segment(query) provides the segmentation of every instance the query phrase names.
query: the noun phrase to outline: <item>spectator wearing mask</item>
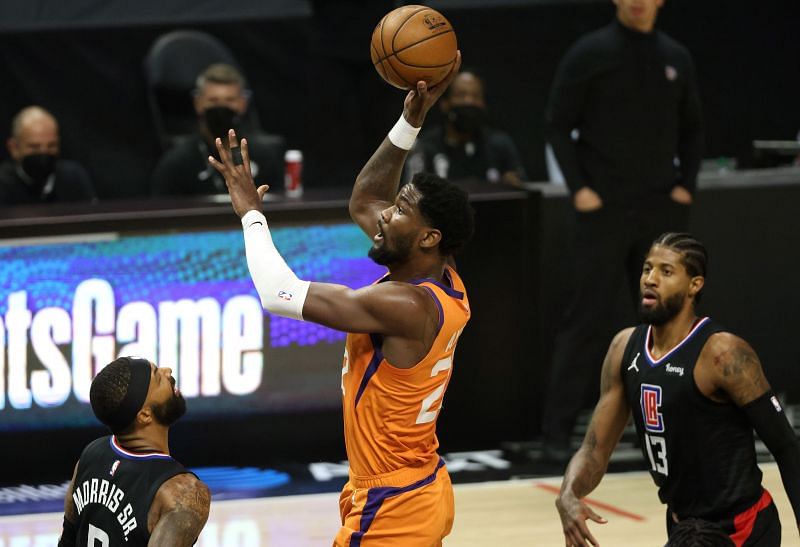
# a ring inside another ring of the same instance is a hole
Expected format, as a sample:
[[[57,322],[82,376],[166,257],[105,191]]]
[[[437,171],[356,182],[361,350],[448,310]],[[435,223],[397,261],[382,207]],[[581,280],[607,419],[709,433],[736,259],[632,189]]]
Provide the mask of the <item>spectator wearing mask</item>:
[[[228,130],[232,128],[248,139],[252,173],[257,186],[267,184],[274,188],[280,188],[283,177],[283,138],[276,136],[250,131],[242,123],[249,104],[249,94],[244,77],[235,67],[225,64],[212,64],[198,76],[194,96],[194,105],[198,118],[198,130],[196,134],[189,135],[164,154],[155,168],[151,183],[151,193],[156,196],[199,195],[227,193],[224,180],[208,163],[209,155],[219,158],[214,140],[219,137],[226,145]]]
[[[0,206],[7,206],[42,203],[59,202],[96,201],[96,194],[87,171],[77,162],[60,158],[60,140],[58,123],[52,114],[38,106],[30,106],[21,110],[13,119],[11,129],[11,137],[6,141],[11,160],[0,165]]]
[[[474,72],[467,70],[461,72],[455,79],[440,102],[444,123],[425,132],[417,142],[407,162],[408,180],[416,173],[423,171],[433,173],[443,178],[457,181],[475,180],[485,182],[519,185],[526,177],[517,149],[507,132],[489,127],[483,81]]]

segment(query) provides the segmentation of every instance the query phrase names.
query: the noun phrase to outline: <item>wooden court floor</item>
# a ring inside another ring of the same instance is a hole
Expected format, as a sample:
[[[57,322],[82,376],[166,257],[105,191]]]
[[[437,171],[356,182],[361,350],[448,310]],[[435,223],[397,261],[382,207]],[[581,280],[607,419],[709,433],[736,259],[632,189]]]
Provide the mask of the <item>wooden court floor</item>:
[[[455,485],[456,519],[453,532],[445,541],[447,547],[473,547],[559,546],[564,545],[554,501],[560,478]],[[338,494],[316,494],[312,495],[213,502],[209,521],[197,544],[201,547],[294,547],[329,546],[338,528]],[[609,474],[590,498],[596,511],[610,522],[604,525],[590,525],[602,547],[661,546],[665,543],[664,508],[658,501],[655,487],[647,473]],[[47,514],[0,518],[0,547],[47,547],[56,545],[61,523],[61,514]],[[800,547],[797,529],[775,464],[763,464],[764,484],[776,500],[783,525],[783,547]]]

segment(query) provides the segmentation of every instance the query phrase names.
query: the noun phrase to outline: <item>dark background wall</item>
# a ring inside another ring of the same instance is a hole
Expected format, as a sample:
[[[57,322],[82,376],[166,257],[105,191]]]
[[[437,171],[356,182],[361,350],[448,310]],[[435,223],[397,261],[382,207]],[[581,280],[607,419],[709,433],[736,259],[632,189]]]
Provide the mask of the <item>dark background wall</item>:
[[[248,75],[264,128],[285,135],[289,146],[306,151],[307,184],[319,186],[347,185],[400,112],[403,94],[381,82],[368,61],[368,42],[375,21],[398,2],[355,0],[340,2],[235,2],[230,6],[216,2],[166,2],[160,9],[150,0],[126,7],[123,2],[108,2],[100,9],[87,0],[65,3],[34,1],[4,3],[0,10],[0,134],[6,137],[12,116],[22,107],[36,102],[52,110],[61,121],[64,154],[80,160],[92,171],[102,198],[138,196],[146,193],[147,179],[159,155],[145,96],[142,61],[152,41],[163,32],[179,28],[195,28],[213,33],[232,48]],[[751,161],[750,142],[756,138],[793,139],[800,127],[800,112],[795,106],[800,89],[799,37],[800,3],[790,1],[734,2],[723,0],[668,0],[659,18],[659,27],[686,45],[695,56],[707,130],[707,157],[734,156],[745,166]],[[565,49],[580,35],[607,23],[614,15],[611,1],[553,1],[477,2],[437,1],[455,26],[466,65],[476,67],[487,79],[489,107],[495,124],[509,130],[520,147],[531,179],[544,179],[542,113],[556,66]]]

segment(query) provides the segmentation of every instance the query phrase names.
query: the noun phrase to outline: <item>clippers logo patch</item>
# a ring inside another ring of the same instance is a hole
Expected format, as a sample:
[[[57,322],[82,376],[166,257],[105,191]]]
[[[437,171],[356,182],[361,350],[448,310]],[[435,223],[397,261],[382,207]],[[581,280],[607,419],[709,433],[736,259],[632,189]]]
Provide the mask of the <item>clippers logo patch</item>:
[[[642,410],[643,419],[646,430],[653,433],[664,433],[664,425],[663,416],[660,410],[662,399],[662,387],[648,384],[642,384],[640,394],[640,402]]]
[[[286,301],[291,301],[293,297],[292,293],[290,293],[282,290],[278,292],[277,296],[282,299]]]

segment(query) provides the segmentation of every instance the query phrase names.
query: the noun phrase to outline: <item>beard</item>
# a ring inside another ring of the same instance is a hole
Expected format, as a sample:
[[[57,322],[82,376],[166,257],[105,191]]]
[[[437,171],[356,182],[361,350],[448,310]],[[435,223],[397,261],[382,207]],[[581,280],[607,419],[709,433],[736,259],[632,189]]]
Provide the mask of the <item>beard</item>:
[[[171,398],[163,403],[152,405],[152,410],[155,420],[163,426],[170,426],[185,414],[186,410],[186,402],[182,395],[173,393]]]
[[[662,303],[658,303],[650,308],[645,308],[640,302],[639,309],[639,316],[643,323],[649,324],[657,327],[665,324],[671,320],[679,314],[682,308],[686,295],[685,293],[677,293],[665,299]]]
[[[389,247],[388,242],[385,237],[379,246],[373,246],[369,249],[368,256],[377,264],[384,266],[388,266],[405,262],[409,257],[411,253],[412,241],[412,237],[403,238],[397,240],[393,249]]]

